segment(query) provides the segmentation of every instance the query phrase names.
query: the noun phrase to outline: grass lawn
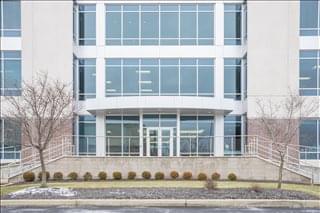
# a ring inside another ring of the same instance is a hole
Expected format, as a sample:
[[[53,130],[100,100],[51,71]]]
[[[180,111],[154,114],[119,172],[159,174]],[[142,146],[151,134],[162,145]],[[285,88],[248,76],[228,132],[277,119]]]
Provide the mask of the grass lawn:
[[[144,180],[132,181],[124,180],[122,181],[104,181],[74,182],[49,182],[48,186],[53,187],[78,188],[127,188],[134,187],[138,188],[149,187],[172,187],[195,188],[203,188],[204,183],[203,181],[189,180],[191,181],[177,180],[178,181],[170,180]],[[320,197],[320,185],[315,185],[289,184],[285,183],[287,184],[283,184],[283,189],[300,191],[319,196]],[[242,182],[234,181],[236,182],[226,181],[218,181],[218,188],[250,188],[254,182]],[[1,195],[5,195],[9,193],[17,191],[28,187],[32,187],[39,186],[39,183],[32,183],[28,184],[20,184],[5,186],[1,186]],[[258,185],[263,188],[276,188],[277,184],[268,182],[257,182]]]

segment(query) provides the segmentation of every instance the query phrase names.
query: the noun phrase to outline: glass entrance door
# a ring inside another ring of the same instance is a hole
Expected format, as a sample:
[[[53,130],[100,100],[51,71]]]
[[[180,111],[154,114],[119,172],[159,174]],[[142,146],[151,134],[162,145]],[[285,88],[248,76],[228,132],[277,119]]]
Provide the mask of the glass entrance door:
[[[161,128],[147,128],[147,156],[173,156],[173,128],[163,128],[159,127]]]

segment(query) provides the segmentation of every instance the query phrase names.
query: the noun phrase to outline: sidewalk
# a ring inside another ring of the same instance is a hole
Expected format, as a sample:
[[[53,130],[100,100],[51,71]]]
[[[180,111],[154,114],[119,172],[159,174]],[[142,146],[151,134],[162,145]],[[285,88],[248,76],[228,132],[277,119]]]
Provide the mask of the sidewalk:
[[[43,199],[41,200],[1,200],[1,206],[33,206],[31,207],[40,206],[93,206],[126,207],[227,207],[231,208],[242,207],[251,207],[262,208],[271,207],[278,208],[276,207],[289,208],[320,208],[320,200],[260,200],[248,199],[244,200],[238,199],[217,200],[205,199],[141,199],[100,199],[96,200],[92,199]]]

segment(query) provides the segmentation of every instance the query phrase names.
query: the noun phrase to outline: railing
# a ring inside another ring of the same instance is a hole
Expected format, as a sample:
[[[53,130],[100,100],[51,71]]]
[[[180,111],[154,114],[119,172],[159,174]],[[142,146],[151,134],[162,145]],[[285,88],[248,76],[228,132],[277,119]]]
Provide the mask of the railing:
[[[83,155],[90,156],[96,156],[96,152],[104,153],[107,156],[192,156],[207,156],[212,157],[216,154],[227,156],[253,156],[258,157],[273,163],[279,166],[280,160],[279,150],[285,151],[284,167],[292,170],[308,177],[313,178],[312,171],[305,169],[306,163],[300,164],[301,151],[299,146],[290,146],[283,148],[278,145],[274,145],[271,141],[261,137],[244,135],[238,136],[179,136],[181,137],[173,136],[108,136],[104,137],[94,136],[81,136],[73,135],[60,137],[53,140],[43,153],[45,162],[49,162],[60,158],[64,156],[79,156]],[[1,168],[1,178],[10,177],[23,172],[27,171],[40,165],[40,158],[37,150],[29,147],[21,149],[21,159],[19,163],[14,162]],[[96,144],[101,143],[103,147],[100,146],[97,148],[105,150],[97,150]],[[147,151],[153,149],[153,152]]]

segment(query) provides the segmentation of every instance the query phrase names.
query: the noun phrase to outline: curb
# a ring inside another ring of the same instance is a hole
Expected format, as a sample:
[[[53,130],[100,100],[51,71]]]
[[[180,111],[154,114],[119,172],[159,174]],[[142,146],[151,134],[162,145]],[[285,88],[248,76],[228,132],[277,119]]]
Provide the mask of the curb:
[[[74,207],[85,206],[93,206],[116,207],[224,207],[233,208],[240,207],[245,208],[245,207],[268,208],[272,207],[277,208],[320,208],[320,200],[283,200],[249,199],[225,199],[221,200],[217,199],[62,199],[50,199],[52,200],[44,199],[38,199],[36,200],[1,200],[1,206],[38,206],[36,207],[45,206],[70,206]]]

